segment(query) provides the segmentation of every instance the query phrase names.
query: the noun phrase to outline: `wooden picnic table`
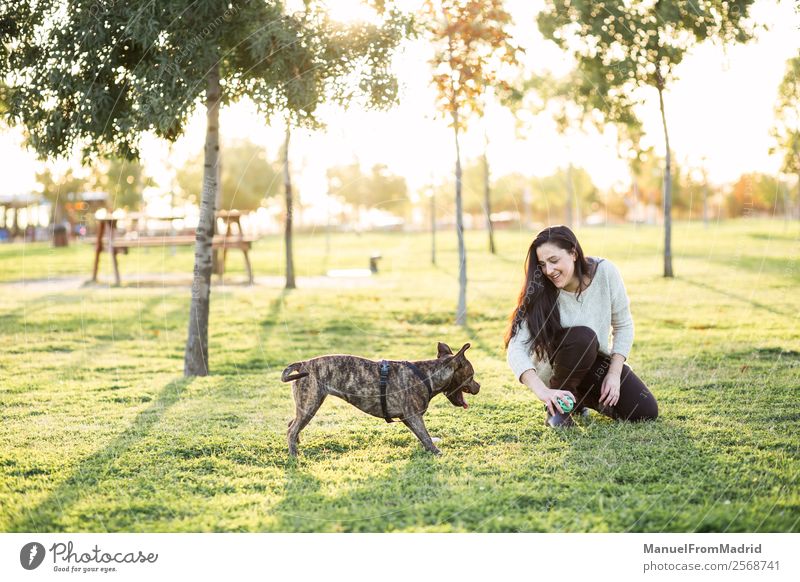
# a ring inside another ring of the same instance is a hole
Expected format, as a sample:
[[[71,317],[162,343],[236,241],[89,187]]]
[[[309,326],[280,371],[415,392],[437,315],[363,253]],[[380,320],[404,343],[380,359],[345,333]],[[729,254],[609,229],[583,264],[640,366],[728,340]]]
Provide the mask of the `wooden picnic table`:
[[[115,283],[118,287],[121,283],[117,254],[128,254],[129,248],[139,248],[173,246],[190,246],[195,244],[196,239],[195,235],[140,236],[132,238],[122,238],[115,236],[119,219],[111,217],[97,218],[98,227],[95,248],[94,263],[92,281],[96,282],[101,252],[110,252],[114,269]],[[249,284],[253,284],[253,273],[248,254],[256,238],[244,236],[240,223],[241,213],[237,211],[219,211],[215,215],[224,221],[226,226],[225,233],[215,235],[212,240],[212,249],[222,249],[222,255],[218,273],[221,278],[224,273],[227,251],[232,248],[241,250],[244,257]]]

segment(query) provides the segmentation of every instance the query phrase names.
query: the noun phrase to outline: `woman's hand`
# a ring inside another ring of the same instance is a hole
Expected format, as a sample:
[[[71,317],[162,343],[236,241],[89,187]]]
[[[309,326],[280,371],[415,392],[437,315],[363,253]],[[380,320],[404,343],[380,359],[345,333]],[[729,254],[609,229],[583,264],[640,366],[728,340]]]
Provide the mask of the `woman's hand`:
[[[613,369],[609,369],[602,382],[601,393],[599,400],[600,404],[601,404],[611,407],[615,406],[619,400],[620,392],[620,373]]]
[[[538,398],[544,402],[551,415],[559,414],[563,414],[556,400],[559,396],[563,401],[568,395],[574,403],[578,401],[571,392],[563,390],[556,390],[548,388],[538,377],[533,369],[531,369],[524,372],[520,378],[521,382],[531,389]]]
[[[563,401],[565,401],[567,397],[571,398],[573,403],[577,402],[577,400],[573,394],[569,391],[553,389],[549,389],[540,394],[536,394],[545,404],[551,416],[555,416],[557,414],[565,414],[561,409],[557,401],[558,397]]]

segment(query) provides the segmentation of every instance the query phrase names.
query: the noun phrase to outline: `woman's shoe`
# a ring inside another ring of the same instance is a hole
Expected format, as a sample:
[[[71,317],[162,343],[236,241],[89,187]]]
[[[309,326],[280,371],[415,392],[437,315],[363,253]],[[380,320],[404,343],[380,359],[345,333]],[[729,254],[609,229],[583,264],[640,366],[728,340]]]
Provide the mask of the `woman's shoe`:
[[[570,414],[563,414],[559,413],[552,415],[547,411],[546,425],[553,428],[570,427],[574,426],[575,422]]]

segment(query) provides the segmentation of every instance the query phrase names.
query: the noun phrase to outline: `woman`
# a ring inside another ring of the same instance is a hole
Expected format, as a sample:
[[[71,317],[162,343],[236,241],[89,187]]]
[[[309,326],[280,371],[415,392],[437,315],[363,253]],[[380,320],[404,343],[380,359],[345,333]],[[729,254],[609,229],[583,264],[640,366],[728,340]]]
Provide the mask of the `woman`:
[[[518,380],[530,388],[545,405],[548,413],[546,423],[552,427],[574,425],[571,413],[563,414],[557,400],[572,397],[576,410],[594,409],[613,418],[633,421],[655,419],[658,414],[657,402],[646,386],[625,363],[633,343],[634,329],[627,295],[619,271],[611,262],[605,259],[585,257],[575,234],[565,226],[553,226],[541,231],[530,246],[526,260],[525,282],[512,315],[505,339],[508,363]],[[609,334],[613,329],[613,343],[609,346]]]

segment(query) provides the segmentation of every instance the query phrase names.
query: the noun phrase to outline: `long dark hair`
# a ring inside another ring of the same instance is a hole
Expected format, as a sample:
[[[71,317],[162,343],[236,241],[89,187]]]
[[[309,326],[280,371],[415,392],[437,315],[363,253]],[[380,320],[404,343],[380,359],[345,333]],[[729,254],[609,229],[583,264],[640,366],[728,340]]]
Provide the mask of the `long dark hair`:
[[[555,349],[557,336],[563,329],[560,322],[560,315],[557,302],[559,290],[545,274],[538,263],[537,248],[547,242],[567,251],[574,251],[576,256],[575,273],[580,282],[577,297],[581,295],[583,288],[584,276],[591,273],[591,268],[573,231],[565,226],[559,225],[546,228],[538,233],[529,248],[525,263],[525,280],[515,308],[511,314],[505,340],[505,348],[517,332],[521,322],[525,320],[531,336],[530,343],[533,347],[533,351],[539,360],[552,359]]]

